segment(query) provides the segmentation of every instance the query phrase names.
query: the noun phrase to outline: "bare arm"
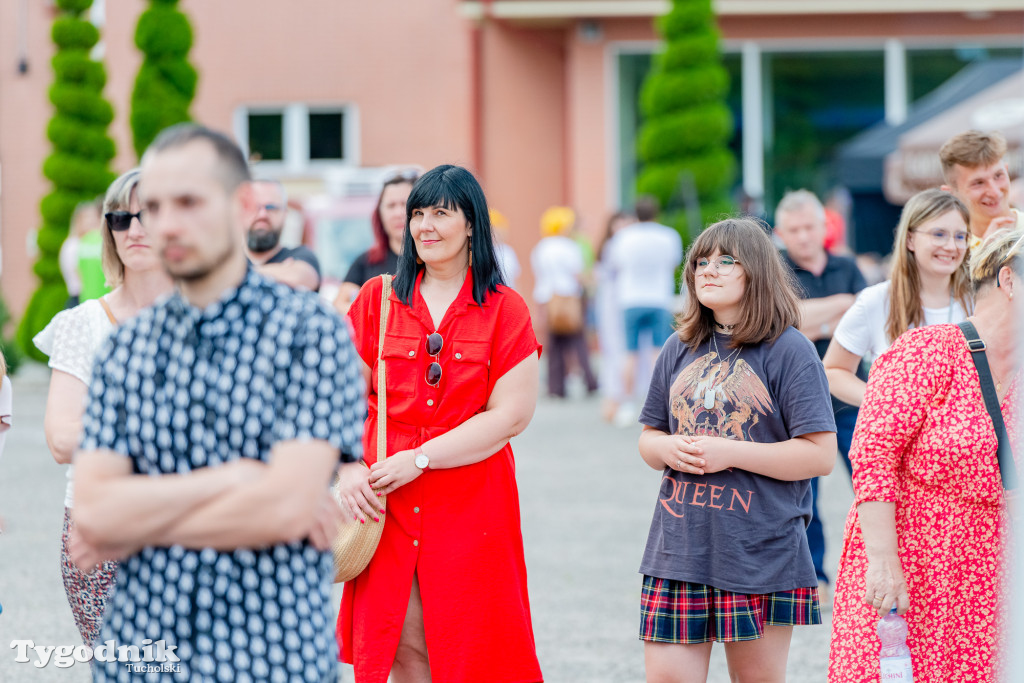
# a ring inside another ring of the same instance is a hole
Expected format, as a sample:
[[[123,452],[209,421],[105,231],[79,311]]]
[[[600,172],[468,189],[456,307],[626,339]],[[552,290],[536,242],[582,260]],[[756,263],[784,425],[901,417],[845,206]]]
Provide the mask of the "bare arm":
[[[768,443],[741,441],[719,437],[698,437],[682,448],[692,455],[699,456],[704,460],[703,473],[711,473],[734,467],[784,481],[793,481],[827,475],[833,470],[837,451],[837,440],[834,432],[816,432],[798,436],[782,442]]]
[[[893,605],[897,606],[899,614],[904,614],[909,609],[909,601],[906,583],[898,552],[898,544],[895,520],[895,504],[890,502],[867,501],[859,504],[857,509],[868,562],[864,603],[874,608],[880,617],[886,615]]]
[[[799,304],[801,321],[798,330],[813,341],[831,337],[839,321],[855,300],[855,295],[844,293],[818,298],[801,300]]]
[[[312,265],[299,259],[289,258],[282,262],[260,265],[255,268],[262,274],[295,289],[302,289],[314,291],[319,287],[320,277]]]
[[[866,383],[856,376],[856,372],[860,365],[862,358],[842,347],[838,342],[833,339],[823,359],[823,363],[830,388],[830,393],[838,399],[850,405],[858,406],[862,404],[866,387]]]
[[[350,282],[345,282],[340,285],[336,296],[333,302],[334,308],[342,315],[346,315],[360,289],[360,286]]]
[[[498,379],[490,396],[485,410],[449,431],[422,444],[422,450],[430,458],[430,469],[443,469],[457,467],[482,461],[504,447],[510,439],[523,431],[532,419],[536,405],[539,386],[538,355],[534,352]],[[414,450],[404,450],[376,463],[371,468],[370,485],[387,493],[416,478],[421,472],[414,464]]]
[[[87,385],[75,376],[63,371],[54,369],[51,374],[44,420],[44,430],[47,444],[55,461],[59,464],[70,464],[81,437],[84,404],[88,391]]]

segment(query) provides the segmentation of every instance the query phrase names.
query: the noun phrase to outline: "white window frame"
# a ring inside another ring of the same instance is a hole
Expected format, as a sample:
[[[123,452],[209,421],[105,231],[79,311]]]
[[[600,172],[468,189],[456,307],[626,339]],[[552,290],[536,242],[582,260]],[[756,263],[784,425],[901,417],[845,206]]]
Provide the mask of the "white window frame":
[[[236,140],[248,159],[250,153],[248,142],[248,117],[253,114],[282,114],[282,160],[267,160],[258,162],[259,167],[265,171],[279,176],[300,175],[337,168],[358,167],[361,162],[359,110],[354,104],[326,104],[285,103],[279,104],[244,105],[236,108],[233,117],[233,128]],[[340,159],[309,159],[309,115],[317,113],[341,113],[343,118],[342,144],[344,156]]]

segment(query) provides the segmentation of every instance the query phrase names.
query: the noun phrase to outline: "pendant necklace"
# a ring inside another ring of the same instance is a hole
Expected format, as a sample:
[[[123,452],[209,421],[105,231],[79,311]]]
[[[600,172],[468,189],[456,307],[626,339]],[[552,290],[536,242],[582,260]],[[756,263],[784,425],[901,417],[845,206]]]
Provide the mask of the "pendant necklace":
[[[718,385],[706,388],[703,397],[704,407],[707,411],[713,409],[716,399]],[[718,364],[720,367],[724,364],[731,364],[731,362],[739,353],[741,349],[738,347],[728,359],[723,359],[720,353],[716,335],[712,333],[712,341],[716,355],[718,359]],[[735,326],[726,326],[730,328]]]

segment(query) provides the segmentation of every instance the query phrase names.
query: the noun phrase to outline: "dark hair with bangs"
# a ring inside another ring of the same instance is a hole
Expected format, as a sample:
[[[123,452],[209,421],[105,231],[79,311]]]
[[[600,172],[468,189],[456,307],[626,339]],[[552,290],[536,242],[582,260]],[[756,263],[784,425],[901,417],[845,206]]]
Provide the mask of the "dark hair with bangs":
[[[799,301],[795,276],[785,263],[769,237],[766,225],[750,217],[724,219],[710,226],[699,235],[687,253],[683,278],[686,284],[688,295],[684,311],[676,317],[677,332],[681,340],[693,351],[711,338],[715,328],[714,313],[697,299],[695,286],[696,261],[716,253],[733,256],[741,267],[746,279],[740,318],[732,332],[729,348],[778,340],[787,327],[799,325]]]
[[[407,305],[411,304],[416,279],[423,264],[417,262],[417,253],[409,226],[413,210],[431,207],[439,207],[451,210],[457,208],[462,211],[471,230],[469,245],[473,280],[473,299],[478,304],[483,304],[489,292],[497,292],[498,285],[505,284],[496,259],[488,208],[482,188],[474,176],[466,169],[453,165],[441,165],[422,175],[414,185],[407,202],[407,220],[403,247],[394,281],[394,289],[399,299]]]

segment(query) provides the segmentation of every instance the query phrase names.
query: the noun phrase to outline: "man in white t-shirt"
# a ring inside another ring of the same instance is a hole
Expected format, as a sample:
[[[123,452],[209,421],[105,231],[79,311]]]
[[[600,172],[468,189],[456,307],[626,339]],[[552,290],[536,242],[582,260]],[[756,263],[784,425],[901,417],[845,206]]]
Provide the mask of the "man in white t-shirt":
[[[968,207],[970,218],[969,228],[973,237],[972,247],[977,246],[985,238],[1001,228],[1024,229],[1024,213],[1010,207],[1010,177],[1007,163],[1004,158],[1007,148],[1006,139],[998,132],[981,132],[973,130],[956,135],[945,143],[939,153],[945,183],[941,188],[957,197]]]
[[[623,366],[623,388],[626,395],[638,396],[637,387],[641,385],[636,376],[640,339],[649,334],[654,352],[654,361],[664,342],[672,335],[672,309],[676,292],[676,271],[683,258],[682,241],[677,231],[654,221],[659,211],[658,200],[651,196],[642,196],[637,199],[635,210],[638,222],[623,228],[614,236],[606,249],[608,256],[607,261],[617,283],[619,304],[624,316],[625,341],[627,354]]]

